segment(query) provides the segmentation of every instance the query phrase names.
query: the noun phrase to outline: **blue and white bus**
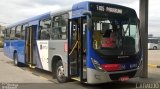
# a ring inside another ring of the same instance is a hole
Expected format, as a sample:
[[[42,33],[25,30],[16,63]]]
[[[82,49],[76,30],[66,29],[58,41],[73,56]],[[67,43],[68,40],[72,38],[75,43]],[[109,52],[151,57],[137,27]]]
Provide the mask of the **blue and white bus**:
[[[15,65],[19,66],[23,64],[27,65],[32,68],[37,68],[52,72],[54,78],[55,78],[61,83],[65,82],[69,79],[77,79],[83,83],[94,84],[109,82],[114,81],[124,81],[134,77],[139,77],[142,69],[142,56],[140,39],[139,20],[134,9],[119,5],[100,2],[89,2],[81,2],[73,5],[71,9],[57,12],[51,12],[28,19],[11,25],[6,28],[4,44],[4,51],[5,55],[13,59]]]

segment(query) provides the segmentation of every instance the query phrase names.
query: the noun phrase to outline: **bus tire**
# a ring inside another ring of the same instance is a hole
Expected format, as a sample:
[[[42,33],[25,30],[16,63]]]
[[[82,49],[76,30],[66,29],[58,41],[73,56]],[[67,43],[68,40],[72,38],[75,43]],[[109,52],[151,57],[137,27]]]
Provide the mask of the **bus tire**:
[[[20,66],[20,63],[18,61],[18,55],[15,51],[13,58],[14,60],[14,65],[16,66]]]
[[[157,50],[157,47],[155,46],[154,45],[153,50]]]
[[[64,67],[61,60],[59,60],[56,65],[56,78],[59,83],[63,83],[67,82],[68,78],[67,80],[67,77],[65,77],[64,72]]]

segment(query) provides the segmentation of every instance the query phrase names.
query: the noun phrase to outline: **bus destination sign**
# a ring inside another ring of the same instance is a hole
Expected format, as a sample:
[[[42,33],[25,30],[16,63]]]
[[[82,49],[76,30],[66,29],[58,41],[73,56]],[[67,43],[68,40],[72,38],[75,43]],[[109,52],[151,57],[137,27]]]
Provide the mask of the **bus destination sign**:
[[[122,14],[123,10],[122,12],[122,9],[115,8],[101,5],[96,5],[96,11],[107,12],[113,13]]]

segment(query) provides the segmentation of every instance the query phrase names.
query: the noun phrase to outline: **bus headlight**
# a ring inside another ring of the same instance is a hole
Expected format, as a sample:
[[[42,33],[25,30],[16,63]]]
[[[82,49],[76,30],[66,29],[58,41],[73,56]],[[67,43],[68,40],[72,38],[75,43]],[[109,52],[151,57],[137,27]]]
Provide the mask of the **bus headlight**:
[[[92,58],[91,59],[93,64],[96,70],[100,71],[104,71],[102,67],[101,66],[98,61]]]

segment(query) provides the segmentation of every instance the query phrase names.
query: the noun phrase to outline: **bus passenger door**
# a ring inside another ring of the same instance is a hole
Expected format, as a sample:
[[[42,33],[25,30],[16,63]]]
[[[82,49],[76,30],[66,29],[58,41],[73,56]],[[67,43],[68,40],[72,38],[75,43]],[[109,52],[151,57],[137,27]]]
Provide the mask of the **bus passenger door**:
[[[25,37],[25,62],[28,66],[33,68],[35,65],[35,61],[33,57],[34,57],[33,48],[34,50],[34,43],[35,45],[34,41],[35,43],[35,38],[36,30],[37,26],[35,25],[31,25],[33,26],[26,27],[25,34],[26,34]]]
[[[86,48],[86,40],[85,40],[86,35],[85,22],[86,24],[85,20],[86,21],[84,17],[79,18],[70,20],[69,19],[69,24],[68,41],[69,46],[68,44],[69,51],[68,54],[68,73],[69,71],[68,75],[73,79],[78,80],[82,82],[85,82],[86,80],[86,68],[85,70],[86,62],[86,52],[85,54]]]

